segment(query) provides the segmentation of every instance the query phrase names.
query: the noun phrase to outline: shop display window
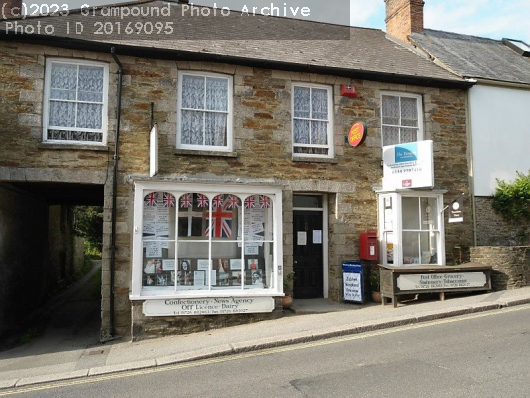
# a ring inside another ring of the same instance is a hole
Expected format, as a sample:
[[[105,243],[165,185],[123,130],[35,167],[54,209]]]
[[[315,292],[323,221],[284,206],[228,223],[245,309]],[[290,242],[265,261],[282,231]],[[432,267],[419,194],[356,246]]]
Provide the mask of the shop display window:
[[[199,190],[180,192],[174,189],[160,190],[143,190],[141,211],[135,211],[136,218],[141,219],[142,229],[141,284],[140,289],[143,295],[199,294],[231,294],[236,291],[240,294],[265,290],[278,290],[280,284],[276,280],[278,274],[275,270],[276,224],[273,218],[281,216],[281,209],[275,209],[277,193],[222,193]],[[138,260],[133,258],[136,265]],[[133,274],[140,274],[138,270]]]

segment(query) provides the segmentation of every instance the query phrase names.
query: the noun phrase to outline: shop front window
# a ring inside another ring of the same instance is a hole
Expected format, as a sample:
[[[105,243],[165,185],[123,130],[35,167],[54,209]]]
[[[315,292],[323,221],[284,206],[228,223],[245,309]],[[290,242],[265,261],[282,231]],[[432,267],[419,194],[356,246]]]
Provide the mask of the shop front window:
[[[443,227],[443,212],[441,212],[442,194],[415,193],[409,192],[405,194],[397,193],[380,194],[379,202],[381,251],[384,255],[382,259],[383,264],[403,266],[434,264],[441,264],[445,261]]]
[[[141,294],[202,294],[244,293],[268,289],[279,290],[274,264],[279,261],[275,258],[275,226],[280,223],[273,218],[281,214],[277,204],[277,194],[263,193],[214,193],[203,190],[185,192],[157,190],[144,190],[141,210],[142,232]]]

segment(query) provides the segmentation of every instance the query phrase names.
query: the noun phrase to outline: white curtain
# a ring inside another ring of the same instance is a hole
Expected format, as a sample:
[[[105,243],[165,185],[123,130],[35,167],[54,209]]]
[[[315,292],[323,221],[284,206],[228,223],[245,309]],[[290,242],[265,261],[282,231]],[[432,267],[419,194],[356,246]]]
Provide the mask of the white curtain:
[[[323,148],[312,148],[302,147],[296,148],[296,144],[328,145],[328,116],[329,112],[328,107],[328,91],[324,89],[301,87],[294,86],[294,110],[293,137],[296,153],[310,153],[327,154],[327,149]]]
[[[188,75],[183,75],[182,80],[181,144],[213,146],[227,146],[228,93],[228,80],[224,78],[219,78]]]
[[[382,118],[383,124],[382,129],[383,141],[383,145],[393,145],[401,143],[412,142],[417,141],[418,137],[418,113],[417,98],[393,96],[384,95],[382,98]]]
[[[52,63],[50,87],[49,116],[49,126],[58,127],[66,129],[50,129],[48,137],[52,139],[87,141],[102,141],[102,133],[86,131],[71,131],[66,128],[75,128],[91,130],[101,130],[103,122],[103,95],[104,73],[103,67],[74,65],[70,64]]]

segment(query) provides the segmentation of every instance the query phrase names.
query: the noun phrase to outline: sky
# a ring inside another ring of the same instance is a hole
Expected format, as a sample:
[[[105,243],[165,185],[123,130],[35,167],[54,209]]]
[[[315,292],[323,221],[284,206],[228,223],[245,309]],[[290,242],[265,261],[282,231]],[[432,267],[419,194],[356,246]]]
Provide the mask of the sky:
[[[424,28],[467,34],[495,39],[510,38],[524,41],[530,45],[530,0],[425,0],[424,13]],[[385,30],[385,5],[384,0],[194,0],[195,4],[211,6],[215,3],[219,8],[226,6],[233,10],[241,10],[245,5],[249,9],[257,5],[261,7],[268,6],[272,3],[282,9],[285,2],[290,7],[309,7],[312,15],[308,18],[340,24],[348,24],[348,13],[350,25]],[[119,2],[119,0],[62,0],[61,4],[66,3],[71,8],[78,8],[83,4],[94,5]],[[33,3],[37,4],[46,3],[41,0],[25,0],[26,4]]]

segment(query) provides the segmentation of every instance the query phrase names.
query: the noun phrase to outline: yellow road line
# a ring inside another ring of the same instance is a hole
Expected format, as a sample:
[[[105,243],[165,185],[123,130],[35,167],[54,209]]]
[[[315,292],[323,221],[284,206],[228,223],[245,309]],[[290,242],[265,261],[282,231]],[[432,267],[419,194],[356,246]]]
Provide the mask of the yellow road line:
[[[447,318],[439,320],[426,322],[359,334],[351,335],[295,345],[269,349],[253,352],[232,355],[184,363],[177,364],[111,374],[100,376],[88,376],[84,378],[49,383],[43,385],[24,387],[0,391],[0,397],[12,395],[85,384],[150,374],[167,371],[184,369],[237,360],[286,352],[362,339],[392,334],[400,332],[459,322],[472,319],[476,319],[496,315],[530,309],[530,304],[467,315],[454,318]]]

